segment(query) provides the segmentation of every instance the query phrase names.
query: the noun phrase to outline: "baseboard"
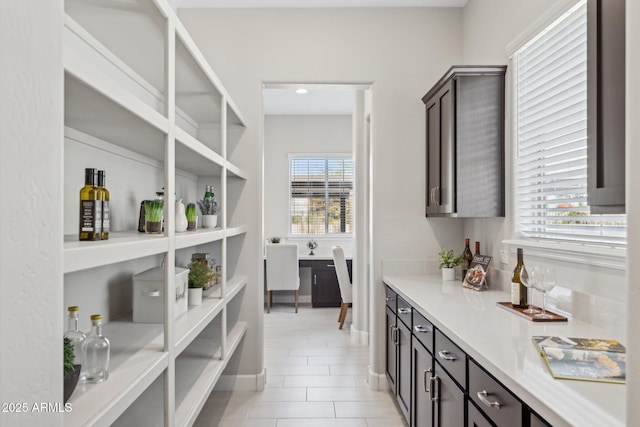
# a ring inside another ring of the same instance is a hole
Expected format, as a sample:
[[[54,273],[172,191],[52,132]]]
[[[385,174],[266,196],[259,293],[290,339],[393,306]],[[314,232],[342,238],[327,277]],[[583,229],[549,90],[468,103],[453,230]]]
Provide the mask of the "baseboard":
[[[260,374],[252,375],[222,375],[215,386],[214,391],[263,391],[266,381],[266,370],[263,370]]]
[[[387,379],[385,374],[379,374],[375,372],[369,366],[368,381],[369,387],[371,390],[386,391],[389,387]]]
[[[366,331],[360,331],[355,329],[353,325],[352,324],[350,329],[351,343],[354,344],[369,344],[369,333]]]

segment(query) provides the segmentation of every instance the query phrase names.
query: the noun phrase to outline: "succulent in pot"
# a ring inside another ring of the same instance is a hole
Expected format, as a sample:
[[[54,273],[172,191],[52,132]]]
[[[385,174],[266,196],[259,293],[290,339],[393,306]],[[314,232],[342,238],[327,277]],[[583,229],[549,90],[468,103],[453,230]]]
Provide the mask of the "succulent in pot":
[[[443,280],[455,280],[455,267],[461,264],[462,259],[462,255],[455,256],[453,250],[449,250],[445,248],[442,248],[438,255],[439,255],[439,268],[442,269],[442,274]]]
[[[280,237],[275,236],[270,239],[271,243],[276,244],[280,243],[281,239]]]
[[[207,265],[199,260],[192,260],[188,266],[189,270],[188,281],[189,290],[188,291],[188,301],[189,305],[200,305],[202,302],[202,288],[208,283],[212,282],[215,278],[215,271]]]
[[[203,216],[203,228],[215,228],[217,224],[217,220],[218,206],[215,196],[211,196],[197,201],[197,203]]]

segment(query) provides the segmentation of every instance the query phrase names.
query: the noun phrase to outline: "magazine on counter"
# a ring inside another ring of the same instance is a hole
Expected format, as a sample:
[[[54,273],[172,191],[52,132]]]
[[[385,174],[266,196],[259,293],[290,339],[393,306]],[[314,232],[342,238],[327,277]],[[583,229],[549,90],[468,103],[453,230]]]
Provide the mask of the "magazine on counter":
[[[616,340],[607,339],[575,338],[552,336],[533,336],[532,340],[541,355],[545,360],[554,378],[617,383],[625,384],[626,374],[626,348]]]
[[[470,264],[463,282],[463,286],[469,288],[480,291],[488,287],[488,277],[487,277],[492,257],[484,255],[474,255],[473,259]]]

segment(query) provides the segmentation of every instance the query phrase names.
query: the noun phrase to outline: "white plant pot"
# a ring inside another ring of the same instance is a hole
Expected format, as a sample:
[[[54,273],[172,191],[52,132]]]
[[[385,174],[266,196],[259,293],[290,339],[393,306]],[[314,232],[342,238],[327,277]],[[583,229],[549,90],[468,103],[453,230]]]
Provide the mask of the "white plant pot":
[[[203,228],[215,228],[217,224],[217,215],[203,215],[203,217],[202,224]]]
[[[442,280],[445,281],[451,281],[455,280],[455,268],[444,268],[444,267],[440,270],[442,270]]]
[[[188,305],[194,306],[201,305],[202,303],[202,288],[188,288]]]

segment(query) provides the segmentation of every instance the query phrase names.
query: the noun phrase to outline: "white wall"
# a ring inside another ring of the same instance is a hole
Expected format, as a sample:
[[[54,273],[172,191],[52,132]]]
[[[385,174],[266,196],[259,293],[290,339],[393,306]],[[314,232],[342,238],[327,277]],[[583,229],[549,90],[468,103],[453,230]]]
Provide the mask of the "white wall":
[[[0,68],[2,75],[0,79],[0,201],[0,343],[0,402],[24,402],[28,404],[62,402],[62,345],[60,308],[62,304],[62,213],[60,207],[61,185],[63,102],[62,33],[63,1],[37,0],[26,2],[0,2]],[[0,425],[25,426],[37,425],[62,426],[62,413],[30,413],[0,413]]]
[[[372,361],[373,371],[383,374],[384,370],[384,344],[374,331],[383,329],[384,292],[381,279],[381,260],[434,257],[440,247],[459,245],[462,237],[458,221],[427,221],[424,215],[424,108],[420,98],[451,65],[462,61],[462,10],[453,8],[415,9],[243,9],[181,10],[179,16],[245,115],[248,123],[247,137],[260,139],[262,82],[373,83],[372,175],[373,199],[373,264],[372,291],[378,304],[371,337],[375,355]],[[243,352],[242,356],[250,363],[255,361],[255,356]]]
[[[309,238],[303,237],[289,236],[289,154],[339,154],[352,155],[352,117],[348,115],[320,115],[316,116],[304,115],[265,115],[264,138],[264,196],[266,202],[264,208],[264,232],[266,237],[278,236],[299,244],[300,254],[307,254],[308,250],[305,245]],[[330,256],[332,245],[350,243],[351,238],[315,238],[319,244],[316,254]]]

